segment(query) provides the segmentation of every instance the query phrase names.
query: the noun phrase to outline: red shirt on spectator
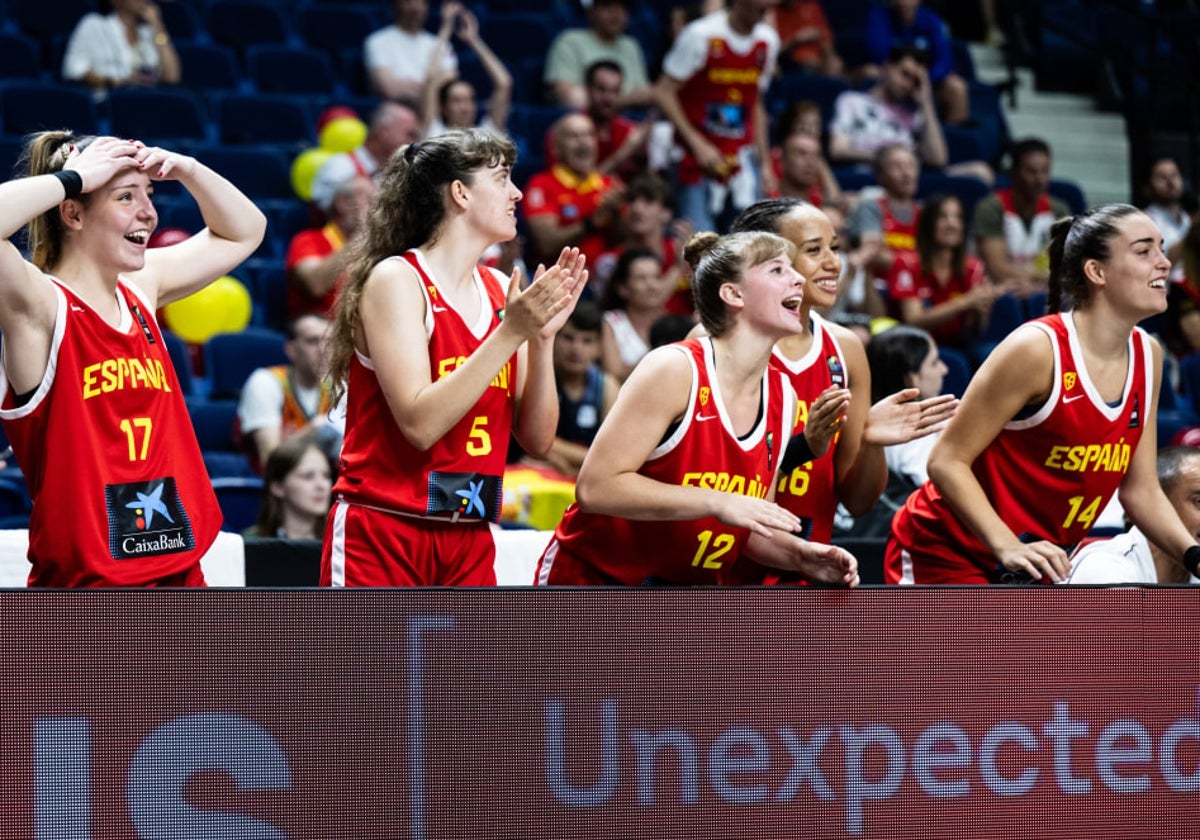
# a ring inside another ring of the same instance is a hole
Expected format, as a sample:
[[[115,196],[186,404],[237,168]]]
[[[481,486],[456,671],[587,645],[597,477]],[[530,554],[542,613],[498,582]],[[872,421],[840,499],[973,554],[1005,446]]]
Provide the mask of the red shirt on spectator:
[[[337,225],[330,223],[321,228],[305,230],[298,233],[291,240],[285,260],[285,269],[288,275],[287,294],[287,318],[292,320],[306,314],[313,313],[332,318],[334,305],[342,283],[342,278],[322,297],[313,297],[295,280],[292,273],[295,266],[305,259],[325,257],[342,249],[346,243]]]

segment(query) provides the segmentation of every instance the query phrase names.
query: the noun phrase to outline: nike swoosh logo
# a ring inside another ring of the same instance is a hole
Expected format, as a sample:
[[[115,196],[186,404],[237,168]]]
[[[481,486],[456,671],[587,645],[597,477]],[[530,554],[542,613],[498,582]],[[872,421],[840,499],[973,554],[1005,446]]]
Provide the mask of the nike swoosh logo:
[[[448,311],[447,308],[435,305],[432,308],[432,312],[439,313]]]
[[[717,415],[703,415],[698,411],[695,416],[695,418],[698,422],[702,422],[714,419],[716,419]]]
[[[83,312],[84,310],[83,308],[72,304],[70,308],[72,312],[73,311],[79,312]]]
[[[1062,402],[1065,404],[1067,404],[1082,398],[1086,395],[1084,394],[1080,394],[1069,397],[1064,396]]]

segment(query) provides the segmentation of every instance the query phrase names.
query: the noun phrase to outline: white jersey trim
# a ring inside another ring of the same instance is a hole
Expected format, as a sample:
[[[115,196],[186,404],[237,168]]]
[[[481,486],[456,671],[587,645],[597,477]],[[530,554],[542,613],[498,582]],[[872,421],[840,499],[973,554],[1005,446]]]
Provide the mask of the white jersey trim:
[[[65,332],[68,313],[68,300],[64,292],[55,281],[53,288],[57,298],[57,304],[53,334],[45,371],[32,397],[23,405],[10,409],[0,411],[0,418],[7,420],[16,420],[27,416],[34,412],[46,397],[55,381],[57,369],[57,360]],[[11,388],[4,363],[0,364],[0,397]],[[5,338],[0,337],[0,360],[7,357]]]

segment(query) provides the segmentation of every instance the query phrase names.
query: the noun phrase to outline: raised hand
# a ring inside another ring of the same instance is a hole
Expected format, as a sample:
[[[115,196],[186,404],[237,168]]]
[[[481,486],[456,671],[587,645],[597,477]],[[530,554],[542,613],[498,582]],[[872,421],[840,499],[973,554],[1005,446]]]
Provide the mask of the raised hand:
[[[140,169],[148,174],[152,180],[174,180],[193,174],[196,164],[196,159],[157,147],[147,147],[139,145],[139,150],[136,156]]]
[[[529,286],[522,291],[520,269],[515,267],[510,278],[504,321],[526,339],[538,336],[544,339],[552,338],[569,316],[587,279],[587,271],[583,268],[585,260],[577,248],[564,248],[558,261],[549,268],[539,265]]]
[[[846,413],[850,404],[851,393],[848,389],[828,386],[810,405],[807,419],[804,430],[804,435],[814,456],[819,457],[824,455],[833,439],[846,420]]]
[[[888,396],[871,406],[864,432],[864,440],[870,444],[887,446],[911,441],[942,430],[957,408],[960,401],[952,395],[942,395],[918,401],[919,391],[915,388],[908,388]]]
[[[83,193],[90,192],[104,185],[115,175],[124,169],[138,166],[138,153],[144,147],[138,142],[111,137],[98,137],[81,150],[72,146],[65,160],[63,169],[77,172],[83,181]]]

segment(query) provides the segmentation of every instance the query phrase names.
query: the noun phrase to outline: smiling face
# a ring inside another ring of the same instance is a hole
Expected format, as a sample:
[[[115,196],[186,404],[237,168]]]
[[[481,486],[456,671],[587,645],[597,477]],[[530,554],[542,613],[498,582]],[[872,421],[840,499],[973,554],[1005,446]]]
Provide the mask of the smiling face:
[[[158,217],[152,202],[153,187],[148,176],[131,168],[118,173],[105,185],[86,196],[86,200],[78,203],[78,226],[73,236],[79,246],[91,253],[96,261],[102,264],[111,262],[118,272],[137,271],[144,266],[146,250],[150,237],[157,225]]]
[[[594,125],[589,117],[581,114],[574,114],[561,118],[554,129],[554,139],[555,151],[559,162],[578,175],[584,176],[596,170],[597,160],[597,143]]]
[[[962,207],[958,199],[949,199],[942,202],[938,208],[934,232],[934,240],[938,248],[953,249],[962,244],[965,232]]]
[[[1099,284],[1103,293],[1116,307],[1133,309],[1141,318],[1165,311],[1167,306],[1168,275],[1171,265],[1162,248],[1162,235],[1152,220],[1143,213],[1133,213],[1118,220],[1116,235],[1109,242],[1109,257],[1105,260],[1088,260],[1084,268],[1091,282]]]
[[[740,290],[744,303],[743,317],[756,324],[780,338],[799,332],[802,328],[800,315],[805,293],[805,278],[794,269],[785,251],[763,262],[747,267],[744,272]]]
[[[838,284],[842,269],[838,237],[828,217],[819,209],[806,205],[793,210],[781,220],[779,227],[780,235],[794,243],[796,251],[794,268],[805,278],[805,303],[810,307],[825,308],[833,305],[838,292]]]

